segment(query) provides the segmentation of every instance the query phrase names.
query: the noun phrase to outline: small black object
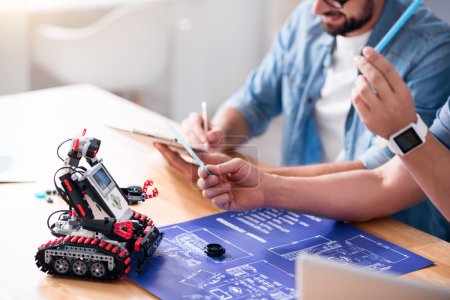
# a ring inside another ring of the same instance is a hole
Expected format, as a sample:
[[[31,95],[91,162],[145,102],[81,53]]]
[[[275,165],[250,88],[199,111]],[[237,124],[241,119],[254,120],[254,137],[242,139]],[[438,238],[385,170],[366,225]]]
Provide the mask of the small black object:
[[[52,191],[51,190],[47,190],[45,191],[46,195],[51,195],[52,193]]]
[[[225,253],[226,251],[224,247],[219,244],[209,244],[204,248],[204,252],[208,255],[206,256],[216,258],[222,257]]]
[[[145,194],[143,198],[142,196],[143,196],[142,192],[142,188],[138,186],[130,186],[126,188],[121,188],[122,191],[129,205],[131,205],[135,204],[140,201],[144,202],[145,200]]]
[[[53,203],[54,202],[52,198],[47,198],[46,202],[49,203]]]

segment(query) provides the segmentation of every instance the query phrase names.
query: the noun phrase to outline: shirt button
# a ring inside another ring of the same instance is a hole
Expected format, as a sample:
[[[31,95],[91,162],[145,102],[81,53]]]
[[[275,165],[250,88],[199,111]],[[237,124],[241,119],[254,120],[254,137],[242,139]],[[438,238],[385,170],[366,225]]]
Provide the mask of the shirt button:
[[[313,100],[312,98],[308,98],[307,101],[308,104],[310,104],[314,101]]]
[[[354,110],[350,110],[349,114],[348,115],[349,118],[352,118],[354,114]]]

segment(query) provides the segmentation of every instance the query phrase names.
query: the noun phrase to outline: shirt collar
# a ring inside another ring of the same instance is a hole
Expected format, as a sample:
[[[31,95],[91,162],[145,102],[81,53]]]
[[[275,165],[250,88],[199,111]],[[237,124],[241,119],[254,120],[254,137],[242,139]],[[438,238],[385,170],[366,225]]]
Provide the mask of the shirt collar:
[[[324,31],[323,30],[323,34],[320,35],[318,39],[318,43],[323,46],[327,46],[329,47],[333,46],[335,41],[335,37],[329,34]]]
[[[398,0],[385,0],[385,4],[379,19],[375,26],[367,44],[372,47],[375,47],[376,45],[384,36],[402,14],[404,10],[404,8]]]

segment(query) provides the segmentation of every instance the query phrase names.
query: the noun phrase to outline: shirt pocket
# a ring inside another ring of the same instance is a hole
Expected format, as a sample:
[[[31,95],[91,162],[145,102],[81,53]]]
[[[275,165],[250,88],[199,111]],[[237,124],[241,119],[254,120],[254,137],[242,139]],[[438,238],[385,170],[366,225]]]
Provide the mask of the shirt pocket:
[[[282,100],[283,112],[288,115],[296,114],[299,110],[300,103],[302,98],[304,98],[305,86],[306,79],[301,68],[297,67],[286,70],[283,74],[282,85]]]

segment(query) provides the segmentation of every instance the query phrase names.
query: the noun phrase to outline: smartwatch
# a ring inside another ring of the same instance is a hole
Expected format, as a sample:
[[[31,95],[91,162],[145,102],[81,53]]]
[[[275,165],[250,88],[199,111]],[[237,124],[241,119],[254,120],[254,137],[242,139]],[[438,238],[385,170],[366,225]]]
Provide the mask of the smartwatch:
[[[389,137],[388,144],[389,149],[394,153],[402,156],[407,154],[420,147],[425,141],[428,130],[428,128],[419,115],[416,114],[417,118],[416,123],[411,123],[406,126],[393,134]]]

